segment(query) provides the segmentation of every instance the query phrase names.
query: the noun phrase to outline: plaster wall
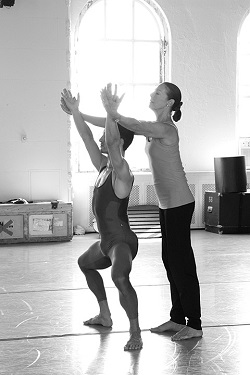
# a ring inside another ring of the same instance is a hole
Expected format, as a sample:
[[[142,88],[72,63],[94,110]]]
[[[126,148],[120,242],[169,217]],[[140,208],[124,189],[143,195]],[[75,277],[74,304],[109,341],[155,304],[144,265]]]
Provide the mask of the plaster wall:
[[[68,11],[67,1],[59,0],[25,0],[16,2],[12,8],[0,8],[0,201],[4,202],[10,199],[20,197],[30,200],[43,200],[60,199],[66,201],[71,200],[69,184],[69,155],[68,151],[69,133],[69,127],[67,118],[62,112],[60,106],[60,93],[68,79],[67,53],[69,46],[67,33]]]

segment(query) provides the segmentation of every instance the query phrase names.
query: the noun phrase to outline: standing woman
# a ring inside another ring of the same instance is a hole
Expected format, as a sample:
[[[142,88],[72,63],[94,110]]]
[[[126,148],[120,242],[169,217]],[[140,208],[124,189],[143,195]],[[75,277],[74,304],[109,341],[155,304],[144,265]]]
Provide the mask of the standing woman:
[[[147,150],[155,188],[159,203],[159,210],[162,238],[162,258],[170,285],[172,305],[170,313],[170,320],[152,329],[151,332],[161,333],[167,331],[177,332],[172,336],[172,340],[181,340],[202,336],[201,320],[200,291],[193,250],[191,245],[190,230],[191,221],[195,205],[194,198],[189,188],[180,156],[178,130],[175,124],[181,117],[181,92],[177,86],[167,81],[158,86],[152,94],[149,107],[155,112],[156,121],[139,121],[133,118],[123,116],[117,112],[121,99],[116,94],[116,88],[113,96],[110,84],[102,90],[102,100],[107,113],[117,122],[124,127],[135,132],[135,134],[144,135],[147,139]]]

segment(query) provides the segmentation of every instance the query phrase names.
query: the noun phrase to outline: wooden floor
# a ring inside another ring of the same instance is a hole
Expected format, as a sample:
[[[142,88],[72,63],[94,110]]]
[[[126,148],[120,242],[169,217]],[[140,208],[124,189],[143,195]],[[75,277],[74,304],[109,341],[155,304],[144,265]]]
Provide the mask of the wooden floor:
[[[38,244],[0,245],[0,374],[9,375],[79,375],[83,374],[128,375],[169,375],[212,375],[217,374],[250,375],[250,351],[249,347],[250,327],[250,235],[219,235],[199,230],[192,230],[192,242],[196,257],[201,289],[203,332],[203,339],[194,339],[181,342],[172,342],[169,334],[153,334],[148,329],[169,319],[170,300],[169,287],[160,256],[161,239],[141,239],[139,253],[134,262],[131,279],[139,297],[139,310],[144,348],[138,352],[124,352],[123,347],[128,338],[128,324],[126,316],[119,303],[118,294],[112,282],[109,269],[102,271],[114,323],[113,329],[85,327],[82,322],[97,313],[98,307],[94,297],[88,289],[85,279],[78,268],[77,259],[97,238],[97,234],[75,236],[71,242]]]

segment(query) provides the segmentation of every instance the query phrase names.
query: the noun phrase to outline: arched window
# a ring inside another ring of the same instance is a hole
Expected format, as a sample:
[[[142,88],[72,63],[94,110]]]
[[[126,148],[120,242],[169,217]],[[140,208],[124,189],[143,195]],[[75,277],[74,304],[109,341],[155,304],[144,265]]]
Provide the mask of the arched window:
[[[248,14],[243,23],[239,34],[238,43],[238,124],[237,128],[239,137],[239,143],[240,153],[245,156],[246,160],[247,168],[250,168],[250,115],[249,111],[250,105],[250,14]]]
[[[100,98],[100,90],[109,82],[118,83],[118,94],[126,93],[120,107],[120,113],[140,119],[154,119],[154,115],[149,109],[150,94],[158,83],[169,79],[169,32],[165,18],[161,10],[153,0],[92,0],[86,4],[80,15],[76,32],[75,51],[75,68],[76,72],[73,82],[73,87],[79,91],[81,96],[80,110],[85,113],[100,116],[106,116]],[[132,170],[148,170],[148,159],[144,152],[145,138],[140,136],[136,136],[133,143],[126,152],[126,158]],[[80,143],[78,167],[80,171],[90,171],[94,170],[84,148]],[[103,129],[91,127],[96,140],[101,136]]]

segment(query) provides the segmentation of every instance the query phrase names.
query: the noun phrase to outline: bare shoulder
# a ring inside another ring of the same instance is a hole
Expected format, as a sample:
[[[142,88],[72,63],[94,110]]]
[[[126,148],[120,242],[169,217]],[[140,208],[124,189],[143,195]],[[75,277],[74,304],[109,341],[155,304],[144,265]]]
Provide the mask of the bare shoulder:
[[[176,144],[179,140],[178,130],[175,124],[171,123],[163,123],[166,127],[166,136],[160,139],[160,142],[166,145],[171,145]]]
[[[113,170],[112,179],[112,183],[114,191],[118,198],[123,199],[129,196],[130,193],[133,185],[134,179],[134,177],[132,173],[128,168],[126,171],[124,169],[123,173],[119,173],[119,175],[114,171]]]

